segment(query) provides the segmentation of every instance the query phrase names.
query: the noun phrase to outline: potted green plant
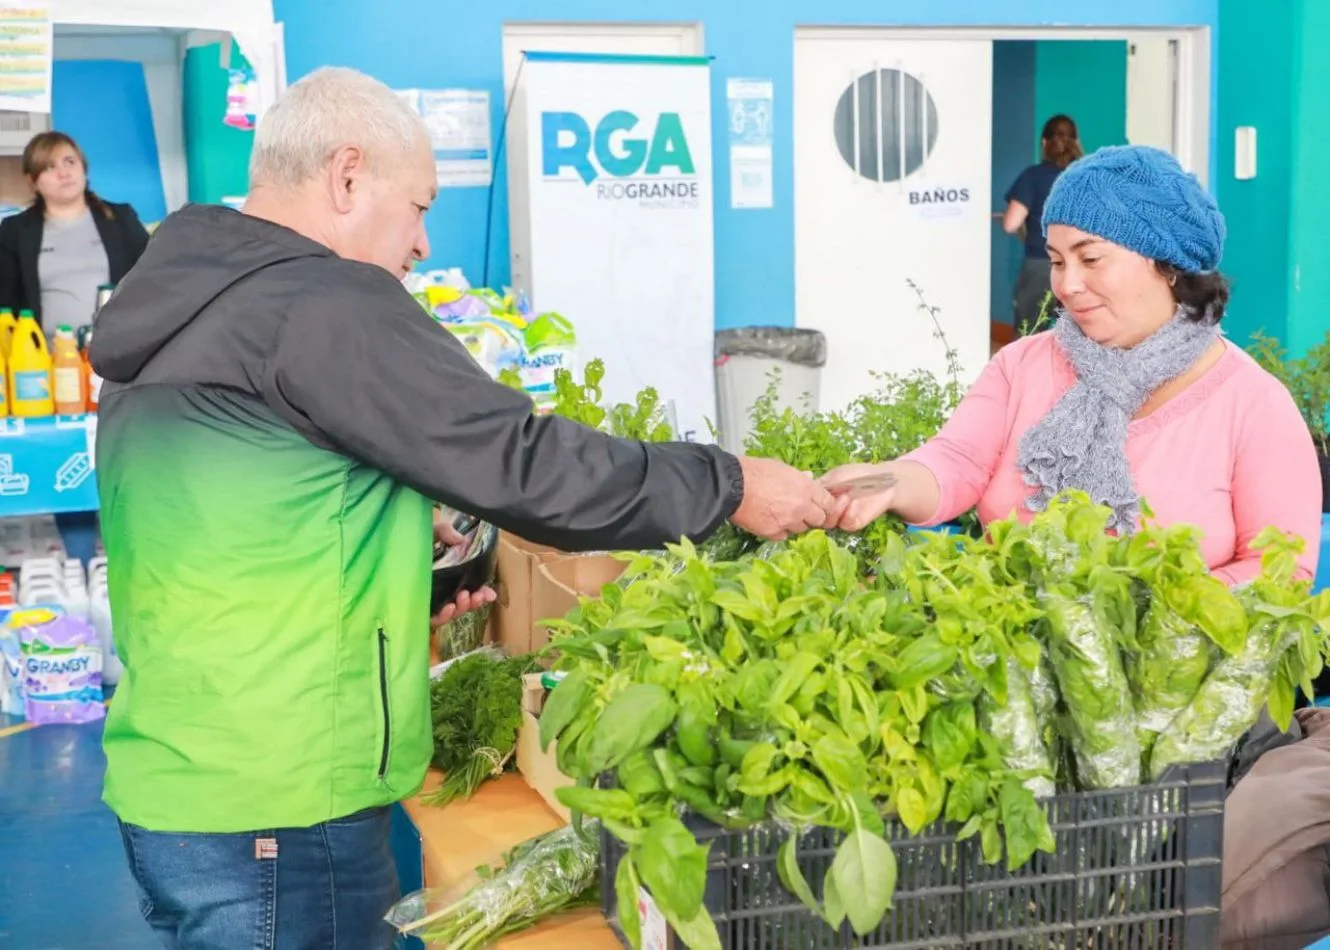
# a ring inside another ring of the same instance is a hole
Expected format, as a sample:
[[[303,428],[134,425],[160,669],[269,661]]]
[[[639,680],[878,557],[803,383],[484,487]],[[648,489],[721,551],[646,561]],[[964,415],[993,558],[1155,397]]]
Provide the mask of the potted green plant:
[[[1322,512],[1330,514],[1330,334],[1299,358],[1290,358],[1278,340],[1258,331],[1247,349],[1260,365],[1282,381],[1291,394],[1313,438],[1319,460],[1322,479]]]

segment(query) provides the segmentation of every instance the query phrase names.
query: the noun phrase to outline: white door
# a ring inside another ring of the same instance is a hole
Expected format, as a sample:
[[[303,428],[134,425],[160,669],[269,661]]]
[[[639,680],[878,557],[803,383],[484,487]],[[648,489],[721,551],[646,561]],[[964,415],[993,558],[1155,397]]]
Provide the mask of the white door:
[[[797,32],[795,50],[795,185],[796,319],[798,326],[818,329],[827,335],[828,357],[821,384],[821,407],[836,410],[874,388],[873,372],[905,373],[921,367],[942,376],[948,360],[929,314],[920,309],[920,295],[936,310],[948,344],[957,351],[965,383],[973,379],[989,359],[989,316],[992,43],[984,39],[928,39],[895,31],[806,31]]]
[[[1131,38],[1128,43],[1126,130],[1130,144],[1152,146],[1176,154],[1177,143],[1175,118],[1178,93],[1178,41],[1170,37],[1147,35]]]

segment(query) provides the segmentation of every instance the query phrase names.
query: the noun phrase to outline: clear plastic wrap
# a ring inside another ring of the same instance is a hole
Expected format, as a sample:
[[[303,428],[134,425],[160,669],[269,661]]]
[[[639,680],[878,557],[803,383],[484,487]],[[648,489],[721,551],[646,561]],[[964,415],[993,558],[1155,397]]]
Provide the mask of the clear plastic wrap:
[[[1141,750],[1135,727],[1135,717],[1127,675],[1123,666],[1115,632],[1104,610],[1097,609],[1093,596],[1074,598],[1060,593],[1042,592],[1040,596],[1046,611],[1049,633],[1049,654],[1058,692],[1066,709],[1070,743],[1080,784],[1087,790],[1128,787],[1139,784],[1141,776]]]
[[[1029,672],[1014,657],[1007,660],[1007,703],[1003,707],[986,691],[979,696],[983,728],[995,739],[1005,765],[1014,771],[1033,774],[1023,784],[1037,797],[1050,797],[1056,792],[1054,759],[1046,740],[1047,727],[1057,699],[1054,693],[1052,706],[1044,706],[1051,683],[1038,669]]]
[[[1197,695],[1218,653],[1212,642],[1195,626],[1184,619],[1160,597],[1156,597],[1149,608],[1138,636],[1140,650],[1129,657],[1127,669],[1138,719],[1138,738],[1147,755],[1157,739]]]
[[[450,888],[420,890],[400,900],[385,917],[396,928],[442,950],[481,950],[502,936],[523,930],[560,911],[598,903],[599,823],[589,820],[583,822],[581,834],[569,825],[523,843],[506,855],[502,867],[482,868],[468,881]]]
[[[1276,621],[1267,620],[1252,630],[1243,649],[1235,655],[1223,657],[1216,663],[1192,700],[1173,720],[1155,744],[1150,759],[1150,778],[1157,781],[1170,766],[1211,761],[1227,754],[1237,742],[1259,719],[1261,710],[1269,698],[1272,683],[1282,657],[1296,637]]]

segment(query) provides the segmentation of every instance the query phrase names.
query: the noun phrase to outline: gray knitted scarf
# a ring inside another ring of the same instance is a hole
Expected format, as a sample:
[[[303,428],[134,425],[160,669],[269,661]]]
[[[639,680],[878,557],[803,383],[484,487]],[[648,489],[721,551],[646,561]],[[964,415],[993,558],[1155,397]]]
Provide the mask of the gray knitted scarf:
[[[1114,511],[1110,526],[1124,534],[1134,530],[1140,502],[1128,466],[1126,447],[1129,423],[1154,390],[1188,370],[1220,336],[1219,326],[1208,317],[1199,321],[1185,317],[1181,307],[1173,319],[1133,349],[1107,348],[1089,339],[1071,316],[1062,313],[1051,333],[1074,368],[1078,382],[1020,439],[1018,463],[1027,484],[1037,489],[1028,502],[1029,509],[1042,512],[1054,496],[1065,489],[1079,489]]]

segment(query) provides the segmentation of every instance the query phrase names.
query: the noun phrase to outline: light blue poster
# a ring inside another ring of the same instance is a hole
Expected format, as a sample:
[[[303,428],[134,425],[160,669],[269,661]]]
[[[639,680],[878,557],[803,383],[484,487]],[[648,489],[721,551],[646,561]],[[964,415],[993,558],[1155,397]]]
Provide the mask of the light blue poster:
[[[427,127],[435,157],[437,183],[440,188],[455,187],[488,187],[492,179],[492,153],[489,92],[482,90],[448,89],[405,89],[396,91],[423,119]]]
[[[773,85],[771,80],[739,79],[730,78],[727,82],[731,177],[731,206],[735,209],[768,209],[773,206],[772,169]]]

